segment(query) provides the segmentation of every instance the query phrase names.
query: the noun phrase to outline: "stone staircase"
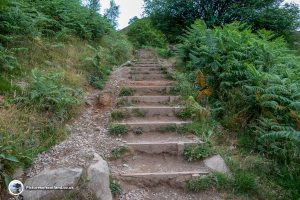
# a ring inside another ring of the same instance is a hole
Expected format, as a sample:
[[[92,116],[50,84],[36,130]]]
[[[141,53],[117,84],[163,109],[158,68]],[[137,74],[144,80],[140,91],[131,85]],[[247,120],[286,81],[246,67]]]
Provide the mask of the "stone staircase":
[[[180,103],[180,96],[169,96],[172,82],[165,78],[165,67],[160,65],[154,54],[151,51],[141,50],[137,56],[138,61],[131,66],[128,75],[129,80],[127,85],[122,86],[133,90],[134,92],[133,96],[120,97],[118,101],[123,103],[119,105],[118,111],[126,113],[126,118],[112,123],[126,125],[129,131],[127,135],[121,136],[125,146],[129,148],[131,153],[116,160],[110,161],[113,176],[126,184],[132,184],[142,186],[156,186],[159,184],[165,184],[173,186],[183,186],[186,181],[198,176],[210,174],[210,170],[201,161],[197,162],[189,162],[183,159],[183,154],[184,148],[188,145],[197,145],[202,143],[194,136],[186,136],[178,134],[176,130],[191,121],[183,121],[175,116],[181,110]]]

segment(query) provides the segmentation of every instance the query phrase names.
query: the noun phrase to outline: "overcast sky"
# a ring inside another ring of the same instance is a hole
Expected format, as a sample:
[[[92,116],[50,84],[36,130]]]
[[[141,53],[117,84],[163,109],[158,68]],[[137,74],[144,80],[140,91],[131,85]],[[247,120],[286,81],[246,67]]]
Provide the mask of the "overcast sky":
[[[119,29],[121,29],[127,26],[129,21],[132,17],[136,16],[140,17],[142,15],[143,9],[143,0],[115,0],[116,4],[119,5],[120,5],[120,17],[118,21],[119,25]],[[99,0],[101,1],[102,9],[101,8],[102,11],[108,7],[109,7],[109,1],[111,0]],[[300,0],[286,0],[286,2],[294,2],[300,5]]]

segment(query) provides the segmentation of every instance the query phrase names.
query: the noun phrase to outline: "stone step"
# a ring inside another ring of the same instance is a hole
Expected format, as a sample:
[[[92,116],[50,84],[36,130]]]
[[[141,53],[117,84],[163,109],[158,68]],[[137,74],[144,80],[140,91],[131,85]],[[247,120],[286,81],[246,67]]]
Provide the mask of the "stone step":
[[[179,96],[130,96],[126,97],[120,97],[118,100],[119,106],[153,106],[172,105],[176,105],[180,103],[181,97]]]
[[[151,71],[153,72],[149,71],[130,71],[129,73],[128,71],[128,76],[136,76],[151,75],[163,75],[165,74],[161,72],[163,71]]]
[[[186,181],[202,175],[208,175],[210,171],[201,161],[191,162],[187,162],[182,156],[167,154],[157,154],[135,153],[135,154],[113,161],[113,167],[117,167],[117,169],[113,168],[113,176],[117,176],[124,181],[132,182],[138,185],[152,186],[165,183],[169,184],[173,186],[179,186],[181,187],[185,185]]]
[[[141,117],[145,118],[164,117],[176,117],[176,113],[180,112],[182,109],[182,107],[178,107],[156,106],[149,106],[145,107],[139,106],[134,106],[132,107],[123,107],[119,109],[118,110],[123,113],[128,117]]]
[[[172,86],[129,86],[128,88],[132,89],[134,91],[134,95],[137,96],[144,96],[151,95],[149,96],[158,95],[164,95],[170,93],[171,87]]]
[[[172,81],[167,81],[163,80],[161,81],[157,81],[153,80],[155,81],[129,81],[128,84],[130,86],[168,86],[172,85]]]
[[[141,74],[139,75],[128,75],[128,78],[132,80],[139,81],[148,80],[146,81],[155,80],[166,80],[165,75],[163,74]]]
[[[131,72],[149,72],[153,73],[156,72],[160,72],[162,71],[162,67],[146,67],[148,68],[142,67],[130,67]]]
[[[145,121],[137,121],[133,122],[131,121],[119,123],[114,123],[117,124],[125,125],[128,127],[129,131],[131,131],[135,133],[140,134],[148,132],[173,132],[177,130],[177,128],[178,128],[186,124],[192,123],[189,121],[147,121],[143,120]]]
[[[131,66],[134,67],[138,67],[149,68],[156,67],[160,68],[162,66],[158,63],[148,63],[150,64],[144,63],[135,63]]]
[[[193,145],[195,146],[201,144],[200,142],[194,141],[180,141],[164,142],[162,141],[158,142],[138,141],[139,142],[129,143],[125,143],[126,147],[127,145],[131,151],[142,152],[142,153],[153,154],[158,154],[165,153],[177,155],[183,155],[184,150],[186,146]]]
[[[159,132],[148,132],[144,134],[138,134],[131,132],[130,132],[126,135],[122,136],[122,140],[124,144],[127,143],[133,143],[142,142],[140,143],[149,142],[155,143],[164,142],[179,142],[177,141],[184,142],[195,142],[202,143],[195,135],[191,134],[184,134],[184,135],[176,133],[177,132],[163,132],[165,133]]]

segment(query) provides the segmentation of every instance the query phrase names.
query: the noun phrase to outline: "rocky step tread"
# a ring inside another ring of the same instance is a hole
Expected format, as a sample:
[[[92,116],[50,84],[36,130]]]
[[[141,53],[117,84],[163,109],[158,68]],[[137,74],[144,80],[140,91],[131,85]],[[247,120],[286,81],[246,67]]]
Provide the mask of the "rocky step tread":
[[[144,72],[144,71],[149,72],[153,72],[160,71],[158,72],[163,71],[161,70],[166,68],[162,67],[146,67],[148,68],[142,67],[137,67],[131,66],[130,69],[131,71],[136,72],[140,72],[140,71]]]
[[[184,142],[197,142],[201,143],[201,142],[196,136],[189,134],[191,135],[181,135],[177,133],[172,132],[168,133],[154,132],[148,132],[144,134],[138,134],[131,132],[128,133],[128,134],[122,137],[122,139],[124,142],[125,143],[142,142],[140,143],[149,142],[154,142],[152,143],[159,142],[179,142],[177,141]]]
[[[126,116],[131,117],[140,117],[144,118],[149,117],[176,117],[176,114],[181,111],[182,111],[183,108],[181,107],[175,106],[177,107],[159,106],[133,106],[131,107],[121,107],[121,108],[117,110],[120,111],[126,114]]]
[[[179,127],[192,122],[188,121],[150,121],[146,119],[142,121],[137,121],[135,122],[131,121],[119,123],[114,123],[117,124],[125,125],[127,126],[129,131],[132,131],[136,133],[153,132],[159,131],[160,132],[173,132],[176,127]]]
[[[144,96],[151,95],[149,96],[157,95],[161,95],[170,93],[172,87],[170,86],[128,86],[125,88],[129,88],[133,90],[135,96]]]
[[[147,74],[143,75],[129,75],[128,78],[132,80],[138,81],[149,80],[147,81],[154,80],[166,80],[165,75],[161,74],[155,74],[157,75],[153,74],[154,75],[150,74]]]
[[[155,81],[129,81],[128,84],[130,86],[170,86],[172,83],[172,81],[164,81],[166,80],[157,81],[153,80]]]
[[[133,152],[140,152],[150,154],[158,154],[165,153],[177,155],[183,155],[183,154],[185,147],[190,146],[190,145],[195,146],[201,144],[200,142],[194,141],[181,141],[161,142],[163,141],[155,142],[143,141],[139,141],[137,142],[125,143],[126,146]]]
[[[155,154],[137,153],[129,156],[113,161],[113,165],[112,170],[114,176],[119,176],[123,180],[132,181],[138,184],[145,185],[152,185],[158,184],[163,182],[167,182],[175,185],[178,183],[184,183],[188,180],[198,176],[210,174],[210,170],[206,167],[203,162],[199,161],[195,162],[187,162],[182,156],[167,154]]]
[[[179,96],[129,96],[125,97],[120,97],[118,101],[124,101],[128,104],[132,104],[134,106],[140,106],[138,107],[147,106],[152,106],[171,105],[175,105],[180,103],[181,97]]]

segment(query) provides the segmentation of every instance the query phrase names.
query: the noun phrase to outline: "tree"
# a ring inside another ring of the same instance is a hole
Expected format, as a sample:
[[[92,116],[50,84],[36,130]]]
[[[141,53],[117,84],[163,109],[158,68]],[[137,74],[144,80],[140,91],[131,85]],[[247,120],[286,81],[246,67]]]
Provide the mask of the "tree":
[[[119,9],[119,5],[116,5],[115,1],[114,0],[110,0],[110,6],[109,8],[105,10],[104,17],[106,17],[106,18],[111,24],[115,29],[118,25],[117,19],[118,19],[120,13]]]
[[[134,16],[134,17],[130,19],[128,23],[129,25],[134,23],[135,22],[139,19],[137,16]]]
[[[98,12],[99,12],[101,7],[100,0],[88,0],[88,8],[93,11]]]
[[[200,19],[204,20],[208,27],[219,26],[223,26],[234,21],[241,21],[253,25],[254,29],[263,28],[273,31],[281,35],[284,32],[289,32],[300,26],[298,22],[299,18],[299,9],[296,4],[286,4],[282,6],[283,0],[145,0],[145,14],[150,17],[154,25],[168,35],[172,39],[181,34],[183,28],[191,25],[196,19]]]

